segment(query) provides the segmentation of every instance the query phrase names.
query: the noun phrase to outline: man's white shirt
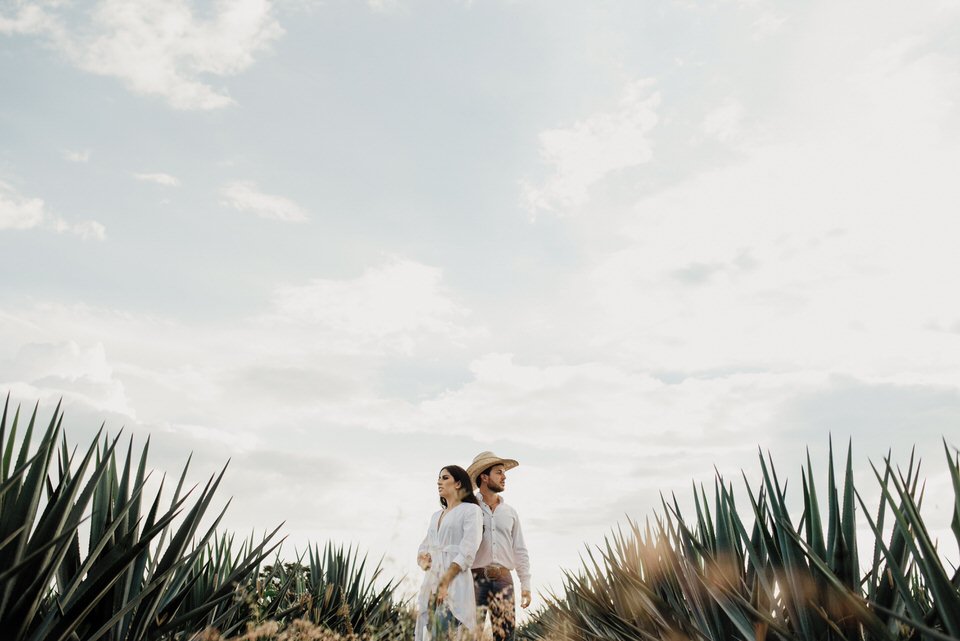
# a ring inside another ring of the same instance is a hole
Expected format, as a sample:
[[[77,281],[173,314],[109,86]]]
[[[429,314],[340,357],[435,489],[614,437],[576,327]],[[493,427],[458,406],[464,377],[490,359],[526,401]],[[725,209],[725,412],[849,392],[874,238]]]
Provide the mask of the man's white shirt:
[[[477,494],[483,519],[483,536],[473,564],[473,568],[481,568],[490,565],[499,565],[511,570],[516,570],[520,581],[521,591],[530,591],[531,582],[529,557],[517,512],[501,498],[496,510],[491,510],[478,492]]]

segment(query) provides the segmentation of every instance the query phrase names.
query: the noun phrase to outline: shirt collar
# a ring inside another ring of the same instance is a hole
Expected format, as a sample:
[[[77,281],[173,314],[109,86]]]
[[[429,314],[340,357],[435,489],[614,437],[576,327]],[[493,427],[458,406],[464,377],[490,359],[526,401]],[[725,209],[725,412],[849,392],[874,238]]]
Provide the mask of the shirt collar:
[[[492,512],[491,508],[487,504],[484,500],[482,495],[479,490],[475,494],[475,495],[481,508],[489,512]],[[497,494],[498,500],[497,507],[501,507],[506,504],[502,494]]]

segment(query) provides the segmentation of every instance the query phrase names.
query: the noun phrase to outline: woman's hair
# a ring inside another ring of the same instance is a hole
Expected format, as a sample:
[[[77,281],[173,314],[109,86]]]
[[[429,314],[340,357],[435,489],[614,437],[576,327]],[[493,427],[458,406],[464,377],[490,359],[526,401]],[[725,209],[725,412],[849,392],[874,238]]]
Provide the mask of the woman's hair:
[[[441,473],[444,469],[448,471],[455,481],[461,483],[461,502],[470,503],[477,505],[478,501],[472,491],[472,486],[471,481],[466,471],[458,465],[449,465],[441,468]],[[441,496],[440,501],[441,505],[445,508],[447,507],[447,500]]]

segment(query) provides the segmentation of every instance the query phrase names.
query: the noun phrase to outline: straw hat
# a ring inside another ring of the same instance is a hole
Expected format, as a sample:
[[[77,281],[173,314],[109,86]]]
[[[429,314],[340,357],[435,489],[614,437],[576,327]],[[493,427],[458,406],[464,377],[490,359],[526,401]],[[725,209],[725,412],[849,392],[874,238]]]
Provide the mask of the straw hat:
[[[519,465],[517,460],[500,458],[490,451],[485,451],[478,454],[468,468],[467,472],[472,484],[476,487],[476,476],[485,470],[495,465],[503,465],[506,471]]]

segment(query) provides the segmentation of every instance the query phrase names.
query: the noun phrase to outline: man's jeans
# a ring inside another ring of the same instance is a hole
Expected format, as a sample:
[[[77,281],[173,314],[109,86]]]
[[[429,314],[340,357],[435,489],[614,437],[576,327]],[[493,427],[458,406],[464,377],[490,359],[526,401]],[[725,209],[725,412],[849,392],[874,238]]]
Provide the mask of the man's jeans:
[[[515,626],[515,602],[513,580],[509,573],[505,573],[503,577],[496,579],[488,579],[481,574],[474,572],[475,595],[478,612],[478,635],[483,626],[488,611],[490,615],[494,641],[513,641]]]

